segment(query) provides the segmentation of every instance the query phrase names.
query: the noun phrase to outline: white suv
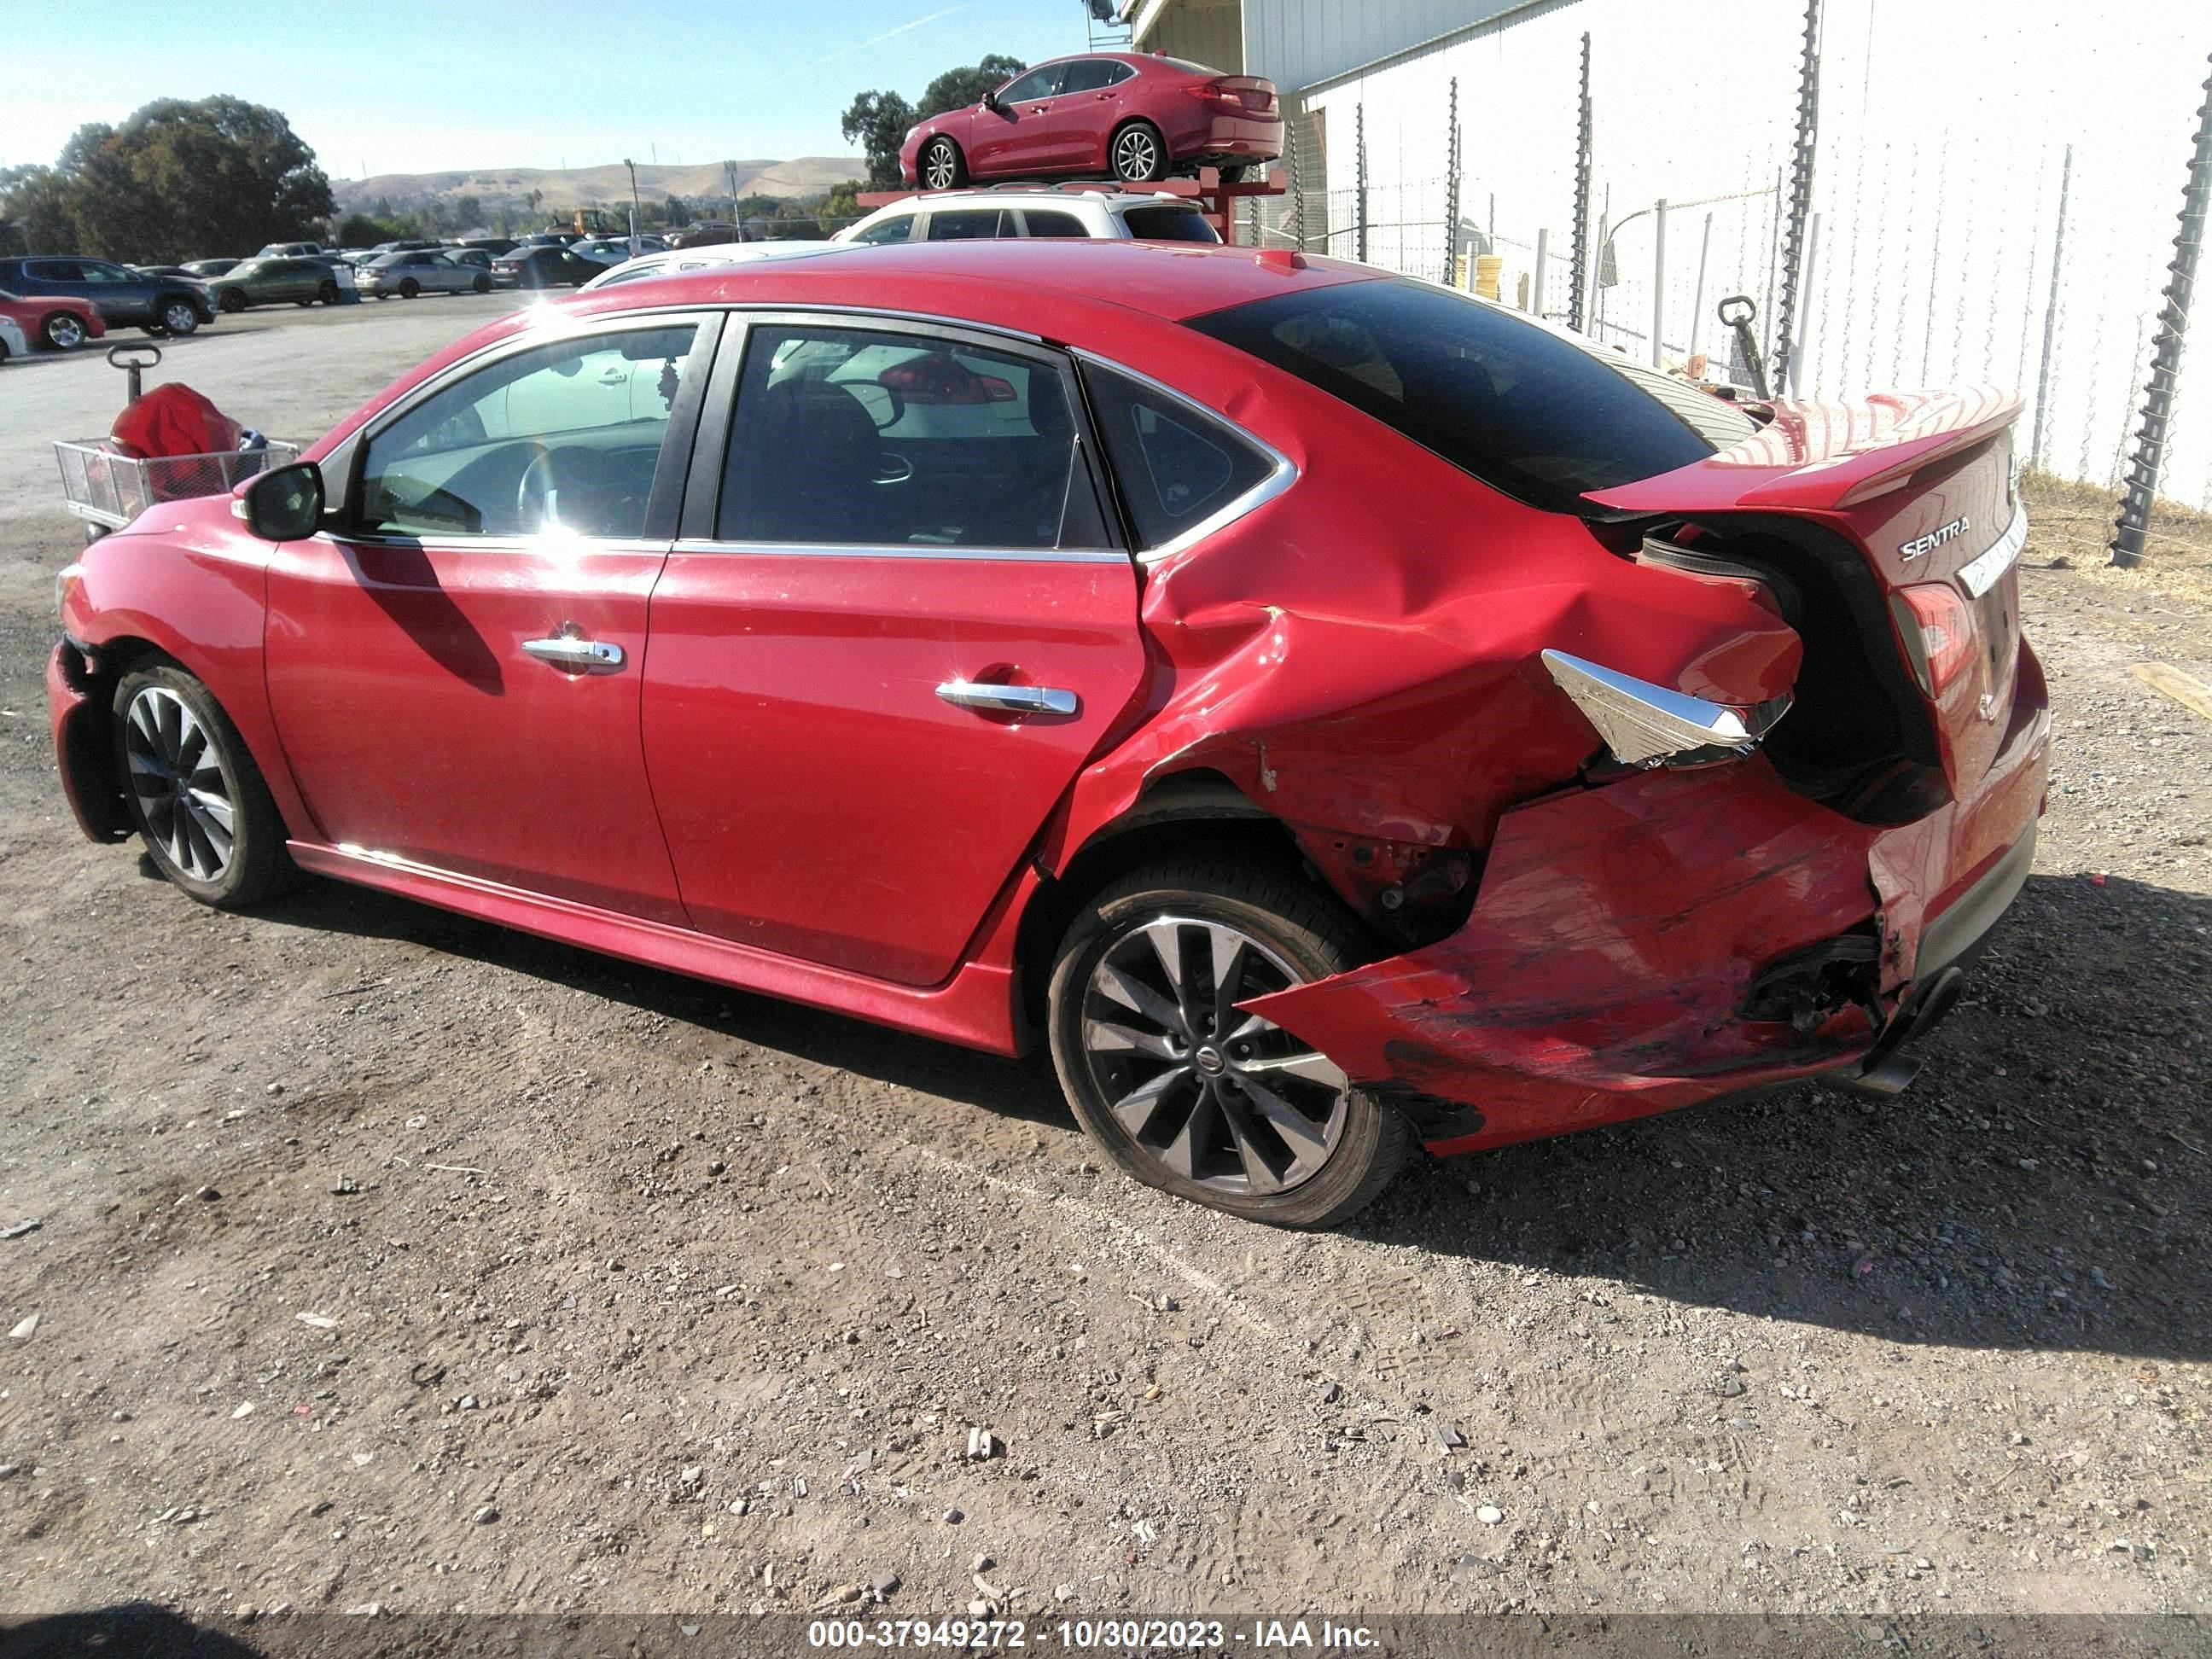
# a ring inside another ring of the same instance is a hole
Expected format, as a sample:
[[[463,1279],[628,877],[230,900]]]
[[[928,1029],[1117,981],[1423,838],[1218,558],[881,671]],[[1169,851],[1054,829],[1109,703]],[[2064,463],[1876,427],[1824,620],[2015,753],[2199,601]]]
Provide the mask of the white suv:
[[[1127,191],[1109,185],[975,190],[914,194],[885,206],[834,235],[834,241],[876,245],[910,241],[1043,237],[1218,243],[1221,239],[1202,211],[1189,198],[1163,192]]]

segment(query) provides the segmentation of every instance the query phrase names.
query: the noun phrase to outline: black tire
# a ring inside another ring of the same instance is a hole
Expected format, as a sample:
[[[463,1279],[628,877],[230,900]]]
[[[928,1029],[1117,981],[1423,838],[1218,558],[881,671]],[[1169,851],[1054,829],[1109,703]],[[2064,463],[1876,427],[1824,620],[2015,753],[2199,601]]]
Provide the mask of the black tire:
[[[493,286],[490,277],[487,275],[478,274],[472,282],[472,290],[475,294],[483,295],[489,293]]]
[[[247,301],[244,295],[235,288],[224,290],[218,302],[219,308],[224,314],[234,314],[246,308]]]
[[[420,284],[412,277],[402,280],[398,291],[401,298],[411,301],[421,294]]]
[[[1282,874],[1224,860],[1195,858],[1146,866],[1108,886],[1075,918],[1061,942],[1050,984],[1048,1027],[1054,1066],[1079,1122],[1121,1170],[1146,1184],[1248,1219],[1297,1229],[1337,1225],[1370,1202],[1404,1164],[1412,1135],[1405,1119],[1362,1091],[1315,1081],[1281,1067],[1283,1058],[1311,1054],[1297,1039],[1273,1027],[1237,1045],[1217,1024],[1189,1025],[1180,1082],[1155,1092],[1159,1105],[1134,1130],[1117,1115],[1103,1075],[1123,1063],[1085,1043],[1086,1024],[1119,1017],[1094,978],[1109,955],[1151,948],[1143,930],[1169,917],[1189,929],[1222,928],[1261,948],[1230,958],[1237,986],[1306,982],[1348,969],[1364,957],[1357,921],[1327,893]],[[1276,1136],[1241,1079],[1265,1076],[1281,1107],[1297,1079],[1299,1097],[1292,1103],[1317,1144],[1332,1132],[1335,1137],[1302,1174],[1289,1137]],[[1199,1138],[1218,1146],[1209,1168],[1190,1157],[1191,1177],[1176,1170],[1146,1138],[1186,1139],[1181,1127],[1206,1110],[1211,1133]],[[1229,1139],[1234,1114],[1255,1129],[1273,1178],[1296,1177],[1269,1191],[1228,1161],[1244,1138]],[[1185,1006],[1226,1008],[1230,996],[1211,984],[1211,960],[1180,954],[1188,972]],[[1158,1071],[1123,1099],[1156,1088]],[[1247,1054],[1256,1044],[1262,1053],[1230,1062],[1224,1054]],[[1137,1079],[1125,1072],[1116,1088]],[[1137,1058],[1137,1066],[1165,1063]]]
[[[1169,160],[1167,146],[1159,129],[1149,121],[1133,120],[1116,131],[1109,141],[1109,161],[1115,177],[1124,183],[1157,182],[1168,177]]]
[[[930,139],[917,158],[917,179],[924,189],[939,190],[961,187],[969,181],[966,162],[957,142],[941,134]]]
[[[285,848],[285,828],[260,773],[236,729],[207,689],[191,674],[158,659],[123,676],[111,702],[113,751],[118,778],[123,778],[130,815],[156,866],[171,883],[198,902],[222,909],[242,909],[275,895],[296,872]],[[229,848],[220,847],[220,809],[202,804],[213,795],[228,801]],[[181,718],[168,725],[172,706],[185,710],[204,739],[195,750]],[[189,802],[176,784],[181,776],[191,787]],[[182,734],[174,747],[164,748],[172,731]],[[142,697],[149,699],[138,720],[133,714]]]
[[[172,295],[158,302],[158,314],[163,331],[172,337],[183,338],[196,332],[201,322],[198,309],[188,298]]]
[[[317,299],[325,306],[335,306],[340,302],[340,289],[333,279],[321,284],[318,291]]]
[[[82,320],[73,313],[58,311],[48,314],[42,321],[40,332],[45,343],[52,349],[65,351],[73,349],[84,343],[89,336]]]

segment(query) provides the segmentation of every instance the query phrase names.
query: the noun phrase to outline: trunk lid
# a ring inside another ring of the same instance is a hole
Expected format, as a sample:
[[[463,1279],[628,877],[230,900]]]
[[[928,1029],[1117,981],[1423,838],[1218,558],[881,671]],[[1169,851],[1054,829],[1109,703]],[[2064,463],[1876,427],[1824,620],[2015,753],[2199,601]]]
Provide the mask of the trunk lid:
[[[1246,76],[1223,76],[1209,82],[1210,88],[1234,98],[1245,112],[1255,115],[1272,115],[1277,112],[1278,104],[1276,91],[1271,81],[1260,77]]]
[[[1726,536],[1732,524],[1778,516],[1814,523],[1848,543],[1883,599],[1891,637],[1869,644],[1904,656],[1926,703],[1953,794],[1968,793],[2002,750],[2011,723],[2020,645],[2015,562],[2027,532],[2011,441],[2021,399],[1990,388],[1872,397],[1853,403],[1777,403],[1773,422],[1750,437],[1686,467],[1584,497],[1612,513],[1693,521]]]

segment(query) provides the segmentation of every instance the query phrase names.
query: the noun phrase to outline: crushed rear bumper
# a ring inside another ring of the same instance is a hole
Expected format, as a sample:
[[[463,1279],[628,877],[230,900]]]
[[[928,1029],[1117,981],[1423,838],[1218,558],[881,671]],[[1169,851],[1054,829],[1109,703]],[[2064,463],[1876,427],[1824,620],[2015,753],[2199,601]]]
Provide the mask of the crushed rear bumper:
[[[1427,947],[1246,1004],[1328,1054],[1358,1083],[1405,1106],[1431,1152],[1462,1152],[1601,1125],[1887,1060],[1897,1036],[1926,1029],[1924,990],[1986,934],[2025,881],[2047,774],[2050,723],[2038,675],[1981,789],[1914,823],[1887,829],[1856,823],[1790,791],[1762,757],[1699,770],[1648,772],[1601,787],[1571,789],[1517,808],[1502,817],[1470,918],[1456,933]],[[1749,1017],[1754,986],[1771,965],[1850,934],[1872,942],[1865,994],[1800,1019]]]

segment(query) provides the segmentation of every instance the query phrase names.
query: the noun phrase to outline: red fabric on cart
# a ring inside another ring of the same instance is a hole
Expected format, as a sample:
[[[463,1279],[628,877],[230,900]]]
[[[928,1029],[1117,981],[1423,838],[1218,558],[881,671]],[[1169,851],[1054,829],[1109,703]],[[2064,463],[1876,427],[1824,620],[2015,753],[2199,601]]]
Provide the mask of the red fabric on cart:
[[[136,458],[186,456],[234,452],[240,443],[240,428],[203,395],[180,383],[167,383],[147,392],[124,410],[111,427],[111,438],[119,453]]]

